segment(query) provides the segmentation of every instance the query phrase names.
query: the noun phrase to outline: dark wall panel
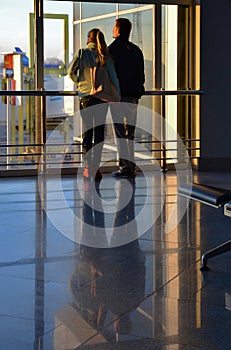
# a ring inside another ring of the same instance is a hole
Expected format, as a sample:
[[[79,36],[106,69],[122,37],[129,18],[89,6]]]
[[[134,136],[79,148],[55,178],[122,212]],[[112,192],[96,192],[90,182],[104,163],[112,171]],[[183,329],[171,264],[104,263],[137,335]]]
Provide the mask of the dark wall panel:
[[[231,137],[231,33],[230,29],[231,7],[231,0],[201,0],[201,90],[206,91],[201,98],[201,166],[215,169],[221,167],[222,169],[231,168],[231,147],[230,143]]]

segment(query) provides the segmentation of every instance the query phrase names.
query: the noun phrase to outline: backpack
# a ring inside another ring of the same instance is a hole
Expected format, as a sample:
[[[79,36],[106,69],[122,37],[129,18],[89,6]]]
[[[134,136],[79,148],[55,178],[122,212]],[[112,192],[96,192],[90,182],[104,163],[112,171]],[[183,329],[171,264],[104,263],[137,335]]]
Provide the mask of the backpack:
[[[91,68],[90,69],[91,78],[92,86],[91,92],[90,94],[99,99],[106,102],[119,102],[121,98],[120,95],[112,83],[108,72],[107,69],[106,65],[100,66],[99,65]]]

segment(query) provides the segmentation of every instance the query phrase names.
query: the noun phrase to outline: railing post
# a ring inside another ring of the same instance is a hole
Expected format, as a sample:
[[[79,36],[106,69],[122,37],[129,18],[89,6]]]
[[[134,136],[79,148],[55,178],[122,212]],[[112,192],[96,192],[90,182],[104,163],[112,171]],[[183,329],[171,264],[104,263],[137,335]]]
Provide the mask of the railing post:
[[[34,11],[35,15],[34,20],[34,55],[35,77],[35,87],[37,91],[42,91],[44,87],[44,60],[43,37],[43,32],[44,28],[43,23],[43,0],[34,0]],[[43,109],[43,100],[42,102],[43,97],[37,95],[36,100],[36,111],[35,115],[36,117],[35,126],[36,140],[36,144],[41,146],[37,146],[37,152],[42,156],[44,142],[43,138],[43,134],[44,116],[42,113]],[[39,163],[40,158],[38,154],[36,157],[36,164]],[[38,164],[37,169],[39,168],[39,164]]]
[[[41,131],[42,136],[41,157],[41,161],[42,167],[41,171],[45,174],[45,173],[47,169],[46,152],[46,97],[44,94],[41,98],[41,107],[42,125],[42,133]]]
[[[163,158],[162,165],[162,169],[163,173],[166,173],[167,169],[166,160],[166,97],[165,93],[163,93],[162,96],[162,130],[161,134],[162,144],[163,151],[162,149]],[[164,89],[162,90],[164,91]]]

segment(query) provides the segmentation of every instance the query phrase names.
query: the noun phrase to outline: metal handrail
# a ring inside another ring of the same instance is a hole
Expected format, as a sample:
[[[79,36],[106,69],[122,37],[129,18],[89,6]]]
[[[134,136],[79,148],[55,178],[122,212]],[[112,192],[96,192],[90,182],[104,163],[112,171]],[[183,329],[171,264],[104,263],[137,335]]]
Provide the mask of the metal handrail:
[[[202,90],[192,90],[189,89],[185,90],[157,90],[145,91],[144,95],[151,96],[159,96],[182,95],[203,95],[204,93],[204,91]]]
[[[47,96],[69,96],[78,97],[78,91],[68,91],[46,90],[42,89],[40,90],[0,90],[0,96],[28,96],[41,97],[45,98]],[[165,104],[166,104],[165,100],[166,96],[200,96],[204,94],[204,91],[200,90],[193,90],[189,89],[183,90],[173,90],[155,89],[157,90],[145,91],[143,96],[162,96],[162,112],[163,120],[165,120]],[[163,148],[158,150],[151,150],[156,151],[162,152],[162,157],[158,157],[159,160],[163,161],[162,166],[163,171],[167,171],[166,162],[168,160],[166,146],[165,147],[166,142],[178,142],[178,140],[166,140],[163,134],[163,140],[154,141],[146,140],[140,140],[140,143],[153,143],[157,142],[157,143],[161,142],[163,144]],[[47,153],[43,148],[40,153],[36,152],[35,156],[38,155],[43,155],[46,159]],[[198,139],[187,139],[182,142],[196,142],[201,141]],[[1,147],[13,147],[16,145],[11,145],[1,145]],[[43,143],[36,143],[37,146],[45,147]],[[187,149],[196,150],[200,148],[195,147]],[[196,158],[191,156],[190,156],[190,158]],[[12,153],[11,156],[15,156]],[[37,162],[34,164],[38,164]],[[32,145],[35,146],[35,144]],[[19,147],[19,145],[16,146]]]
[[[0,90],[0,96],[78,96],[78,92],[77,91],[73,91],[41,90]],[[199,90],[190,90],[186,89],[188,90],[155,90],[145,91],[143,95],[144,96],[159,96],[178,95],[203,95],[205,91]]]
[[[44,90],[0,90],[0,96],[76,96],[79,94],[75,91],[62,91]]]

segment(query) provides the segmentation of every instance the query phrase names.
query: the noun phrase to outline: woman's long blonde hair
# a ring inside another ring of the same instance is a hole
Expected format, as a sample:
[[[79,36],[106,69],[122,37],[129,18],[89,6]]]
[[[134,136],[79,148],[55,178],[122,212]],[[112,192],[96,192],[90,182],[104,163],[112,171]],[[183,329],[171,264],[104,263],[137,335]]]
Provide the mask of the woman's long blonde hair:
[[[99,30],[97,33],[96,37],[97,47],[98,54],[100,65],[102,65],[106,64],[106,57],[107,57],[111,58],[105,39],[104,34]]]

